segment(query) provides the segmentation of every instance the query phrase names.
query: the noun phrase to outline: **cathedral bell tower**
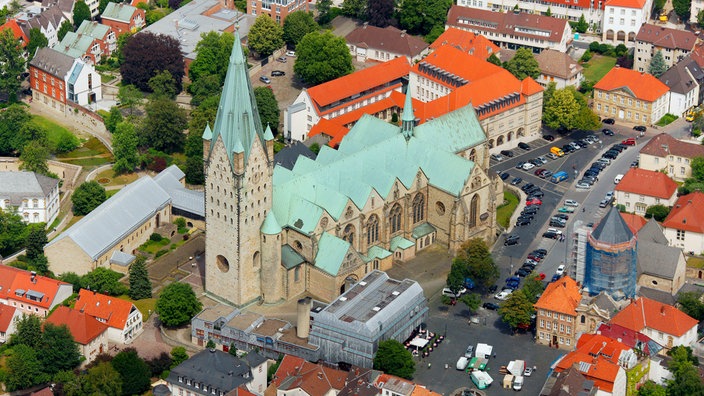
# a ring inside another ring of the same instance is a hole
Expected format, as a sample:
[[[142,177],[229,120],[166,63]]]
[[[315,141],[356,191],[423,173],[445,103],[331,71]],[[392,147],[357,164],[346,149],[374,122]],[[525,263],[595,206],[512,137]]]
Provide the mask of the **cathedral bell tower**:
[[[270,253],[265,254],[269,260],[263,260],[260,230],[268,214],[272,216],[273,135],[269,127],[263,132],[238,32],[235,32],[235,39],[215,121],[212,127],[207,126],[203,133],[204,149],[206,215],[205,292],[238,306],[243,306],[259,300],[262,295],[262,273],[273,274],[281,271],[280,261],[273,261]]]

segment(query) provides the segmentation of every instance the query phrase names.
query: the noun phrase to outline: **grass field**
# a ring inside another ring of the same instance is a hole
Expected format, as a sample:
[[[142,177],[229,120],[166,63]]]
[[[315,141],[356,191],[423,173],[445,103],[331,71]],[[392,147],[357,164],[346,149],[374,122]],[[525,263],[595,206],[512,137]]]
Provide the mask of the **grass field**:
[[[60,137],[67,134],[72,135],[73,133],[69,130],[58,124],[57,124],[50,120],[40,116],[32,116],[32,122],[41,127],[47,131],[47,138],[51,144],[55,147]]]
[[[510,219],[513,213],[518,205],[518,198],[512,192],[504,191],[504,203],[500,205],[497,209],[497,221],[502,227],[507,228],[509,224]]]
[[[118,189],[115,189],[111,190],[107,190],[106,193],[106,198],[109,198],[116,194],[121,190]]]
[[[136,180],[139,176],[135,173],[125,174],[116,176],[112,169],[108,169],[101,172],[97,175],[96,179],[101,185],[106,186],[115,186],[128,184]]]
[[[657,126],[663,127],[671,123],[677,119],[678,117],[672,114],[668,113],[667,113],[659,120],[656,123]]]
[[[108,156],[110,161],[112,160],[112,156],[105,146],[95,137],[91,137],[91,138],[84,142],[79,148],[68,153],[63,154],[58,157],[62,160],[67,159],[87,157],[92,157],[101,155]]]
[[[590,61],[581,65],[584,67],[583,73],[586,81],[597,82],[603,78],[616,64],[616,58],[598,55],[594,55]]]
[[[689,257],[687,260],[687,265],[688,267],[697,268],[704,268],[704,258],[700,257]]]
[[[96,157],[92,158],[70,159],[60,159],[60,161],[66,163],[86,167],[95,167],[107,164],[112,162],[112,156],[108,157]]]
[[[152,298],[137,300],[133,300],[126,295],[121,295],[119,298],[133,303],[142,314],[143,318],[143,322],[146,322],[151,314],[154,313],[156,303],[157,299],[156,298]]]

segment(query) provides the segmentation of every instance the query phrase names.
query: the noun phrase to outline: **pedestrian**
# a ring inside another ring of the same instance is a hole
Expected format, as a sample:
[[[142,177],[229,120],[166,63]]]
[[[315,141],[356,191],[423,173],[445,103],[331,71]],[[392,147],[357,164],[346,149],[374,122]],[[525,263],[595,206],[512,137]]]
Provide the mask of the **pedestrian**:
[[[533,371],[537,371],[537,366],[534,365],[533,367]]]
[[[583,214],[585,212],[585,208],[583,208],[582,210]]]
[[[431,363],[429,361],[428,365],[428,369],[432,368],[431,367]]]

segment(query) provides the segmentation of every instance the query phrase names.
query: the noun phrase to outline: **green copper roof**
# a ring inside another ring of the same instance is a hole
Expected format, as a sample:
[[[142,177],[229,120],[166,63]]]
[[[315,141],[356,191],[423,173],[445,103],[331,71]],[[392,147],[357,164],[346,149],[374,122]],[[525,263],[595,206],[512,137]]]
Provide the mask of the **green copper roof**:
[[[349,243],[326,232],[322,234],[319,242],[318,251],[315,260],[315,266],[331,275],[336,276],[343,261],[350,247]]]
[[[264,234],[268,235],[272,235],[279,234],[282,230],[282,229],[276,219],[273,211],[269,211],[266,216],[265,220],[262,225],[260,231]]]
[[[94,39],[92,37],[85,35],[79,35],[78,33],[68,32],[66,34],[59,44],[55,45],[53,49],[71,57],[83,59],[84,56],[90,49]]]
[[[246,60],[241,49],[239,34],[236,30],[234,43],[216,117],[212,131],[211,148],[220,136],[232,163],[232,152],[243,153],[246,165],[255,139],[259,139],[261,144],[265,147],[264,137],[248,72]]]
[[[125,22],[129,22],[137,8],[132,6],[128,4],[121,3],[109,2],[105,9],[101,15],[101,18],[106,18],[119,21]]]
[[[290,269],[295,267],[305,262],[305,259],[293,248],[288,244],[281,247],[281,260],[283,265],[286,269]]]
[[[211,140],[213,134],[211,129],[209,125],[209,123],[207,123],[206,127],[203,133],[202,138],[205,140]]]
[[[392,252],[398,250],[396,249],[400,249],[404,250],[412,247],[416,245],[411,241],[401,236],[396,236],[390,240],[390,249]]]
[[[263,137],[265,141],[273,140],[274,138],[274,137],[269,124],[267,124],[267,127],[264,133],[264,135]]]
[[[393,253],[377,245],[374,245],[368,249],[366,256],[364,258],[366,262],[370,262],[376,259],[383,259],[390,256]]]
[[[402,117],[403,122],[404,121],[415,121],[415,118],[412,106],[412,99],[410,87],[407,89]]]
[[[103,40],[108,33],[110,28],[109,26],[95,22],[84,20],[75,33],[85,35],[98,39]]]
[[[427,223],[424,223],[414,228],[412,234],[413,238],[417,239],[423,237],[432,233],[436,230],[431,224]]]

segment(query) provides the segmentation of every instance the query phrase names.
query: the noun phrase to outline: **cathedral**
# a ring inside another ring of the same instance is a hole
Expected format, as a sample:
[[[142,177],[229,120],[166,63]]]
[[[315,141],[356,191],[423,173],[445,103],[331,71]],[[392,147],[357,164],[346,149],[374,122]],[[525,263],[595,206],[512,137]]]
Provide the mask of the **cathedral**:
[[[323,146],[315,160],[300,156],[291,170],[275,164],[273,138],[270,128],[262,129],[245,58],[239,45],[234,44],[215,122],[203,132],[206,206],[206,228],[205,279],[207,292],[236,306],[258,303],[274,304],[307,295],[330,302],[373,269],[387,270],[396,262],[413,258],[417,252],[436,244],[454,253],[465,240],[479,237],[492,244],[496,237],[496,202],[503,202],[502,181],[489,173],[489,148],[486,136],[471,104],[417,126],[409,93],[406,98],[400,127],[365,114],[352,128],[337,150]],[[235,43],[241,42],[237,33]]]

